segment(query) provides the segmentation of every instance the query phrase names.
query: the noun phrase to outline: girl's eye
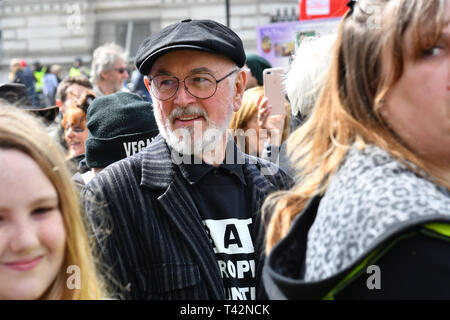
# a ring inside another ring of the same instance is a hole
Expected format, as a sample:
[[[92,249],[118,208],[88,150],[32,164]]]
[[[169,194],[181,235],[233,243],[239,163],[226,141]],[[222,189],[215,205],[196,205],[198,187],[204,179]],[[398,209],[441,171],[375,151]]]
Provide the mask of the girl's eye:
[[[65,129],[66,135],[70,128],[72,129],[72,132],[79,133],[80,133],[84,132],[85,128],[81,126],[67,126]]]
[[[431,57],[439,55],[444,49],[442,46],[438,45],[435,46],[429,49],[424,50],[422,53],[422,57]]]
[[[40,207],[42,208],[37,208],[32,211],[32,214],[37,214],[39,215],[44,214],[53,210],[55,208],[51,207]]]

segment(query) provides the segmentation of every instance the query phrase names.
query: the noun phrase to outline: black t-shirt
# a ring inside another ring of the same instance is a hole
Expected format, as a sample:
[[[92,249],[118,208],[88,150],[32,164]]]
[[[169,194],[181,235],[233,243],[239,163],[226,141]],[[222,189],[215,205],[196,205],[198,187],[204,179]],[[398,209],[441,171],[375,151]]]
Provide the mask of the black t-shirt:
[[[232,300],[246,300],[255,299],[255,276],[256,270],[254,248],[253,222],[247,190],[247,185],[244,177],[242,164],[223,164],[216,168],[205,163],[197,164],[180,164],[180,169],[184,177],[192,186],[192,197],[197,207],[217,258],[225,289],[226,298]]]

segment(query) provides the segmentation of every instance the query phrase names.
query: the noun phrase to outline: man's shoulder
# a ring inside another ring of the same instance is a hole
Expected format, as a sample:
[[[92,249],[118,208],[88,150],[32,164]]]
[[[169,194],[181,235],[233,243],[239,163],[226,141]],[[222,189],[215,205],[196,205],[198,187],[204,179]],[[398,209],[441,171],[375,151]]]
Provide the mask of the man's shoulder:
[[[130,180],[133,176],[133,180],[136,180],[141,173],[142,161],[142,154],[135,154],[135,155],[125,158],[111,164],[105,168],[94,177],[86,186],[89,189],[96,189],[104,187],[119,188],[123,186],[126,180]]]
[[[141,184],[144,175],[151,177],[153,172],[153,167],[157,167],[163,156],[161,149],[164,142],[159,135],[145,148],[139,152],[129,157],[125,158],[113,163],[101,171],[88,185],[93,188],[106,187],[117,189],[118,188],[124,188],[128,185],[133,184]]]
[[[273,184],[280,189],[288,189],[292,187],[294,182],[291,176],[289,175],[282,169],[276,164],[270,161],[261,158],[245,154],[246,160],[245,166],[252,174],[253,172],[254,181],[258,183],[263,183],[268,181]]]

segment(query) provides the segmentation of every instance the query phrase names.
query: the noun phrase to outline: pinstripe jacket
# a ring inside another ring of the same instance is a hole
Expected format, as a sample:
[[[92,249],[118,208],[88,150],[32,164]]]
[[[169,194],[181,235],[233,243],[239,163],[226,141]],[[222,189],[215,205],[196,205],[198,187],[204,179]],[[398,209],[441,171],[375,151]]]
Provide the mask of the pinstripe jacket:
[[[122,298],[131,299],[225,299],[225,292],[217,260],[199,213],[190,194],[190,186],[171,159],[171,152],[163,138],[159,135],[148,147],[138,154],[120,161],[105,169],[83,188],[81,197],[102,253],[103,262],[122,289]],[[257,283],[261,284],[261,272],[263,264],[263,246],[264,227],[260,218],[260,208],[266,196],[272,191],[291,188],[292,179],[268,161],[248,156],[236,148],[237,155],[244,167],[244,174],[252,199],[250,200],[255,229],[258,239],[254,245],[257,258]],[[265,297],[263,289],[257,287],[257,297]],[[117,290],[117,284],[112,287]]]

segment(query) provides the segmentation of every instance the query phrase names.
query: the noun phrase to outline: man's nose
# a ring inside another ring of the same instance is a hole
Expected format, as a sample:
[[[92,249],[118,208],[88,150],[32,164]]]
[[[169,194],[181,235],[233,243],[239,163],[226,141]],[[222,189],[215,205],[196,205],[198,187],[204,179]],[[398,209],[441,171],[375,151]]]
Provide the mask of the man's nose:
[[[174,103],[175,103],[181,106],[187,106],[188,104],[196,101],[196,99],[193,95],[189,93],[184,83],[180,81],[179,87],[175,95]]]

